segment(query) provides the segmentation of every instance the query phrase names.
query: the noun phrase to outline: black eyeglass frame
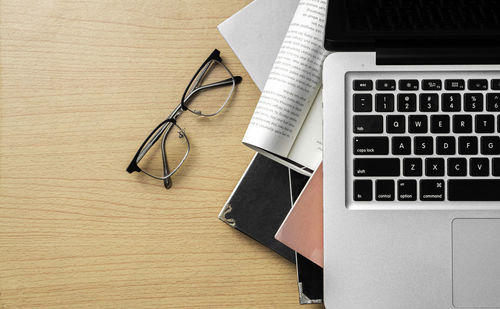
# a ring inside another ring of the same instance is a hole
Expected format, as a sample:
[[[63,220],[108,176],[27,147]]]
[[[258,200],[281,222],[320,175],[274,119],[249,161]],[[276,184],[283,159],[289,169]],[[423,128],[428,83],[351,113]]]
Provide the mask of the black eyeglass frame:
[[[180,103],[170,114],[167,118],[158,125],[148,136],[144,141],[136,153],[126,170],[129,173],[138,172],[142,172],[151,177],[159,180],[163,180],[166,189],[170,189],[172,184],[171,176],[179,169],[187,158],[190,151],[190,145],[189,140],[183,129],[177,125],[176,119],[185,111],[188,110],[194,114],[200,116],[209,117],[217,115],[226,105],[234,92],[235,86],[242,81],[241,76],[234,76],[231,72],[222,62],[219,50],[215,49],[199,68],[194,75],[185,90]],[[229,95],[221,106],[215,113],[205,114],[200,111],[189,109],[189,102],[192,97],[200,91],[217,87],[226,86],[231,85],[233,88]],[[187,145],[187,150],[183,158],[175,169],[170,171],[168,165],[165,149],[166,138],[173,127],[177,128],[181,138],[185,138]],[[163,136],[161,146],[164,176],[160,177],[149,173],[138,166],[138,164],[155,143],[158,141],[161,136]],[[225,80],[198,87],[199,82],[203,80],[204,76],[215,62],[223,66],[231,77]],[[190,93],[189,91],[195,81],[195,86]]]

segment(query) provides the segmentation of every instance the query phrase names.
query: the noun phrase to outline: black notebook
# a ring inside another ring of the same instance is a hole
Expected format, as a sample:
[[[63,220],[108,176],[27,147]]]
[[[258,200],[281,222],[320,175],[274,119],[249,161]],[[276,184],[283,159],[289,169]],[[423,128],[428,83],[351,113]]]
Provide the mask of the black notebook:
[[[287,215],[291,207],[291,192],[296,192],[297,196],[310,178],[290,170],[286,167],[258,153],[253,159],[220,213],[219,219],[256,240],[265,246],[273,250],[291,262],[295,264],[295,252],[275,239],[274,235]],[[289,173],[291,172],[292,184],[290,184]]]
[[[299,293],[299,299],[301,304],[321,303],[323,292],[323,269],[300,255],[295,256],[295,252],[278,241],[273,237],[289,212],[294,201],[298,198],[309,178],[290,169],[260,154],[256,154],[226,203],[219,215],[219,219],[236,229],[244,233],[297,265]]]

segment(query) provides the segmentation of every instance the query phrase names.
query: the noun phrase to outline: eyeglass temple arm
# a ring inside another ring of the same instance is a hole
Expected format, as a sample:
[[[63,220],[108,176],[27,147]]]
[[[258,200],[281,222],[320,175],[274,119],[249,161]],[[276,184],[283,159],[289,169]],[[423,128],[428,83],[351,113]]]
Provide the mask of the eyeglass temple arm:
[[[233,76],[235,77],[228,78],[228,79],[213,83],[198,87],[198,89],[202,89],[211,88],[229,85],[233,84],[233,78],[235,82],[235,84],[237,84],[241,83],[242,79],[242,77],[240,76]]]
[[[170,175],[167,159],[166,155],[167,156],[165,148],[166,139],[168,134],[169,133],[172,126],[170,126],[167,130],[163,136],[162,141],[161,147],[162,157],[163,168],[164,176]],[[172,185],[172,181],[170,177],[163,179],[164,186],[166,189],[170,189]]]
[[[231,85],[233,84],[233,79],[234,78],[235,83],[236,85],[242,82],[242,77],[240,76],[234,76],[233,78],[229,78],[228,79],[213,83],[202,86],[196,88],[188,94],[184,100],[184,104],[185,104],[189,101],[192,96],[200,91],[208,89]]]
[[[165,123],[151,138],[149,142],[145,145],[139,154],[137,158],[137,161],[140,161],[144,156],[150,149],[158,140],[165,131],[167,128],[169,131],[171,126],[173,126],[169,123]]]

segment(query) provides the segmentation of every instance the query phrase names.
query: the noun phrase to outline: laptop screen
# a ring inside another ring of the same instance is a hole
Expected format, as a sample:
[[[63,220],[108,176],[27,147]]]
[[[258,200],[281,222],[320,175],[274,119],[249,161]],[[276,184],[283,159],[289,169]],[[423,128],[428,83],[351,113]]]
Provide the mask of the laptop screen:
[[[392,45],[406,46],[413,43],[417,46],[423,43],[432,46],[441,44],[463,46],[469,45],[471,41],[484,43],[486,45],[495,43],[500,37],[500,0],[329,0],[328,13],[325,35],[325,47],[330,50],[346,51],[371,50],[378,46]]]

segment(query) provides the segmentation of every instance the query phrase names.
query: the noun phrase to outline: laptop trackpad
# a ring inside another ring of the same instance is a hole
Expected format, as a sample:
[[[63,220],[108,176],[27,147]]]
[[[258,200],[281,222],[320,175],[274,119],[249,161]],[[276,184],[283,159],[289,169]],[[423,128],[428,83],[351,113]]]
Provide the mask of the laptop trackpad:
[[[455,219],[452,224],[453,244],[452,254],[453,264],[453,306],[460,308],[500,308],[500,219]]]

